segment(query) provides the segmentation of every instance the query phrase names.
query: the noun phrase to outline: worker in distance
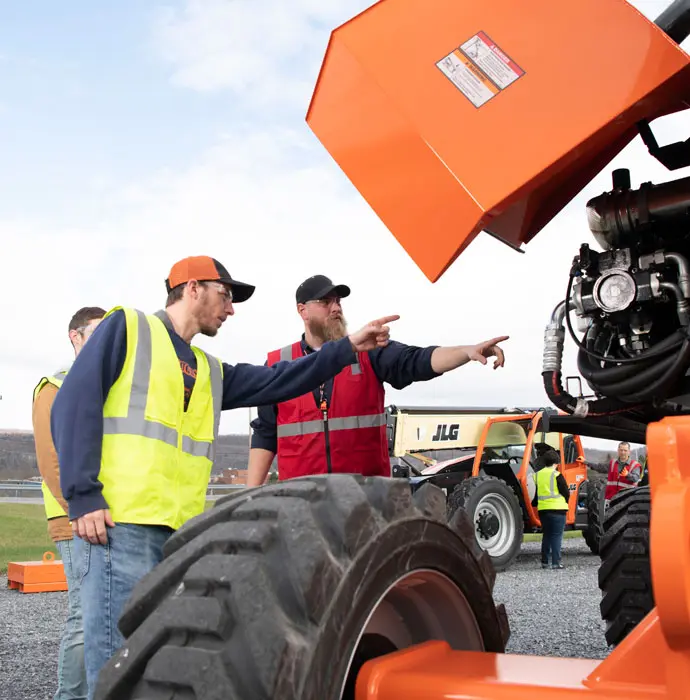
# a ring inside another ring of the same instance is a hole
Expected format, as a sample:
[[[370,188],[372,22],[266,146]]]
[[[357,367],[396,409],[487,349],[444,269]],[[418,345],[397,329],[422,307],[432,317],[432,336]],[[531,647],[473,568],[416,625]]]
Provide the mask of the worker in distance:
[[[324,344],[320,352],[293,362],[280,362],[268,367],[248,364],[228,365],[191,344],[197,334],[214,337],[226,320],[234,314],[234,305],[251,299],[255,286],[234,279],[216,259],[198,255],[175,262],[165,283],[168,295],[165,309],[152,314],[118,306],[107,313],[65,378],[52,408],[51,427],[61,467],[61,486],[85,565],[81,586],[88,696],[92,700],[99,671],[124,642],[117,623],[136,583],[162,560],[163,545],[175,530],[191,518],[203,512],[222,410],[290,400],[314,389],[356,361],[357,354],[389,343],[389,323],[400,318],[393,314],[368,323],[359,331]]]
[[[87,695],[87,684],[85,667],[80,585],[82,560],[76,553],[72,529],[67,513],[68,508],[60,488],[60,472],[57,454],[52,439],[50,426],[52,405],[70,367],[66,367],[40,378],[33,392],[32,417],[33,431],[38,468],[42,478],[42,492],[49,533],[60,555],[67,585],[67,616],[64,623],[58,652],[57,675],[57,688],[52,700],[83,700]],[[99,307],[83,307],[74,313],[68,324],[68,334],[75,356],[79,354],[107,311]]]
[[[265,483],[272,463],[277,454],[279,480],[324,473],[356,473],[368,476],[391,476],[386,429],[384,382],[400,390],[413,383],[431,380],[473,361],[487,364],[488,358],[495,357],[494,369],[504,366],[505,356],[500,344],[509,336],[500,336],[474,345],[417,347],[394,341],[378,347],[360,351],[334,378],[326,380],[313,390],[287,400],[265,404],[258,409],[258,417],[251,423],[252,434],[246,485],[254,487]],[[352,292],[346,284],[335,284],[325,275],[314,275],[300,284],[295,293],[296,310],[303,324],[302,338],[268,353],[266,363],[269,367],[283,361],[297,362],[321,352],[328,342],[338,342],[348,334],[342,302]]]

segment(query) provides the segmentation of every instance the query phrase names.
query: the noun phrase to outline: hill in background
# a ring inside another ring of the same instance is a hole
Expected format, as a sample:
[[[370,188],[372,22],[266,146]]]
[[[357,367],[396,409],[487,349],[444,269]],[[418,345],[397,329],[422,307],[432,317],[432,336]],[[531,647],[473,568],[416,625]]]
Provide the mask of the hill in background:
[[[0,481],[12,479],[27,479],[39,476],[36,460],[33,436],[32,431],[0,431]],[[249,436],[245,434],[221,435],[218,442],[216,461],[214,465],[213,474],[219,474],[225,469],[246,469],[249,449]],[[606,471],[609,460],[615,456],[615,451],[607,451],[586,448],[585,453],[590,466],[597,471]],[[644,454],[643,450],[633,450],[633,456],[638,459]]]
[[[0,481],[12,479],[27,479],[39,476],[36,459],[33,435],[32,431],[0,431]],[[247,433],[243,435],[223,435],[219,437],[213,474],[220,474],[225,468],[246,469],[249,449],[249,437]]]

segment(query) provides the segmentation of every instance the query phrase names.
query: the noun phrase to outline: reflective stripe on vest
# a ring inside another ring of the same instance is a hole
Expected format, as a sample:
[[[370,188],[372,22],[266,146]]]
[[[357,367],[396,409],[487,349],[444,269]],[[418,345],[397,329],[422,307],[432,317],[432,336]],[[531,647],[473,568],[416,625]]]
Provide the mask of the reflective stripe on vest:
[[[537,472],[536,476],[538,500],[538,510],[561,509],[567,509],[568,503],[558,491],[557,482],[558,473],[555,467],[546,467]]]
[[[67,517],[67,514],[58,501],[53,495],[43,479],[41,487],[46,515],[47,520],[59,517]],[[59,389],[63,383],[64,379],[67,374],[67,370],[60,370],[53,375],[42,378],[34,389],[33,398],[34,401],[45,385],[49,383]]]
[[[160,423],[146,419],[145,412],[150,384],[150,377],[152,366],[152,344],[151,331],[146,315],[140,311],[136,311],[138,322],[137,343],[130,399],[126,417],[104,417],[104,435],[134,435],[162,441],[174,447],[178,446],[178,433],[176,429]],[[198,441],[183,435],[181,447],[182,452],[198,457],[204,457],[213,461],[215,454],[215,441],[218,436],[221,413],[223,387],[220,366],[216,360],[208,355],[214,415],[214,442]]]
[[[386,414],[378,414],[337,418],[330,418],[328,422],[329,431],[345,430],[349,429],[368,428],[380,427],[386,424]],[[301,422],[284,424],[277,426],[277,437],[288,437],[320,433],[324,432],[324,423],[321,419]]]

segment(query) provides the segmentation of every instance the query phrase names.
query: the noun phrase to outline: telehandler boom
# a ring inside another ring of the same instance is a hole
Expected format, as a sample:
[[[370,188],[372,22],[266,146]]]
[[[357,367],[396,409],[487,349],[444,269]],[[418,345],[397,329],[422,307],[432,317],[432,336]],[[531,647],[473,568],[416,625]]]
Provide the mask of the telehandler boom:
[[[213,700],[521,700],[690,700],[690,177],[632,189],[628,171],[617,170],[610,190],[587,202],[587,222],[600,251],[581,244],[545,331],[542,378],[547,396],[563,414],[564,432],[614,438],[635,435],[647,443],[650,487],[631,489],[610,502],[601,545],[602,610],[614,648],[604,661],[506,655],[509,628],[506,610],[492,600],[496,572],[487,554],[477,546],[472,522],[463,508],[447,521],[444,491],[425,483],[413,493],[404,479],[332,475],[297,479],[232,494],[184,525],[166,543],[163,562],[138,583],[118,623],[127,642],[101,672],[95,696],[99,700],[182,698]],[[333,32],[306,120],[328,152],[428,278],[435,282],[481,230],[516,248],[526,244],[634,138],[641,138],[652,156],[673,171],[690,166],[690,141],[659,146],[649,124],[655,119],[690,107],[690,58],[679,45],[690,33],[690,0],[676,0],[652,23],[624,0],[490,0],[381,0]],[[561,385],[561,363],[566,330],[578,347],[578,368],[594,397],[572,396]],[[572,326],[571,312],[577,314],[580,339]]]

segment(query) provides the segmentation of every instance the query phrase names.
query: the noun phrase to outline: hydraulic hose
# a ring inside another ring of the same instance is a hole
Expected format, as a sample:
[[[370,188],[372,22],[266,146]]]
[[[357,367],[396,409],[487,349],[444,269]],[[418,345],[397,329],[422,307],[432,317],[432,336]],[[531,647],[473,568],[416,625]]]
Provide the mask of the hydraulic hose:
[[[663,376],[654,382],[643,391],[620,396],[621,400],[628,402],[644,402],[651,401],[658,396],[664,398],[672,389],[677,380],[687,369],[690,362],[690,340],[686,340],[672,365],[666,371]]]
[[[623,380],[640,373],[641,367],[657,361],[662,354],[671,351],[680,346],[686,336],[681,330],[677,330],[647,350],[630,358],[640,362],[622,364],[611,367],[599,367],[595,364],[587,350],[580,348],[578,355],[578,368],[583,377],[589,382],[593,382],[598,384],[611,383]],[[609,358],[608,362],[616,362],[618,358]]]
[[[566,314],[567,299],[558,304],[552,314],[551,319],[545,330],[542,374],[545,391],[550,401],[558,408],[569,414],[580,416],[603,416],[626,412],[634,407],[612,398],[597,399],[593,401],[575,398],[564,390],[562,383],[561,366],[565,331],[563,324]]]
[[[585,373],[581,370],[582,365],[578,361],[578,367],[582,375],[596,392],[603,395],[612,396],[618,396],[633,393],[640,391],[663,376],[669,368],[673,366],[677,359],[678,352],[676,355],[672,355],[657,362],[653,365],[637,371],[633,370],[633,374],[613,383],[603,383],[585,377]],[[585,358],[577,358],[584,363],[589,361],[585,354]]]
[[[597,366],[587,353],[580,350],[578,354],[578,369],[583,377],[596,393],[607,396],[619,396],[640,391],[661,377],[673,364],[677,356],[677,351],[661,359],[657,359],[662,351],[670,352],[681,345],[686,335],[681,331],[676,331],[647,351],[653,351],[655,355],[653,359],[644,359],[644,355],[640,354],[641,360],[638,364],[629,364],[603,368]],[[611,358],[612,362],[616,362],[616,358]]]

